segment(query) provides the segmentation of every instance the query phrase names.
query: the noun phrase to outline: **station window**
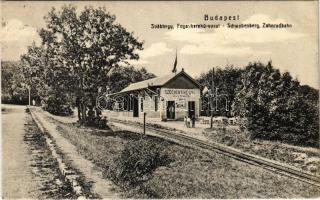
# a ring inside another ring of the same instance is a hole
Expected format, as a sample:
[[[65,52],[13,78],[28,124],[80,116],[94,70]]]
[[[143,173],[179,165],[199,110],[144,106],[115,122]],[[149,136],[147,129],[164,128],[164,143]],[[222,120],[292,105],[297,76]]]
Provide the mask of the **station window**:
[[[134,100],[135,97],[130,96],[130,104],[129,108],[131,108],[128,110],[132,111],[133,111],[133,110],[135,99]]]
[[[154,106],[155,111],[158,111],[159,101],[159,97],[158,96],[154,96],[154,104],[155,108]]]
[[[123,110],[126,111],[128,110],[128,103],[127,99],[124,99],[123,106]]]
[[[142,113],[143,111],[143,98],[141,98],[140,103],[140,109]]]

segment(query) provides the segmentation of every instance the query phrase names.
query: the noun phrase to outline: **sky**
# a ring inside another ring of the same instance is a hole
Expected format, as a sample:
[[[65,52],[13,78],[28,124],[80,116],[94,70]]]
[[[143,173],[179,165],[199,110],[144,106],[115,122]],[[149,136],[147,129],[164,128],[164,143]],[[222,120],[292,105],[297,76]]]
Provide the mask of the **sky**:
[[[271,59],[274,66],[282,72],[288,71],[303,84],[307,84],[318,89],[319,82],[318,75],[318,19],[317,15],[318,1],[229,1],[165,2],[102,2],[72,2],[78,8],[78,13],[86,6],[100,7],[104,6],[108,12],[115,15],[118,22],[140,40],[144,42],[144,50],[138,52],[141,58],[137,61],[130,61],[135,67],[144,67],[149,71],[159,76],[170,73],[177,53],[178,63],[178,70],[184,69],[189,74],[196,77],[214,67],[219,67],[223,68],[228,65],[233,65],[237,67],[244,67],[250,62],[259,62],[266,63]],[[58,8],[71,2],[26,2],[5,2],[1,1],[2,25],[0,32],[1,40],[1,60],[19,60],[20,56],[26,52],[27,48],[33,41],[39,44],[40,40],[37,31],[46,25],[43,18],[53,6]],[[247,23],[264,23],[275,23],[292,24],[292,28],[282,29],[231,29],[224,27],[216,29],[177,29],[176,24],[223,24],[232,23],[236,24]],[[204,14],[211,16],[239,16],[239,21],[204,21]],[[151,29],[151,24],[166,24],[173,25],[175,29]]]

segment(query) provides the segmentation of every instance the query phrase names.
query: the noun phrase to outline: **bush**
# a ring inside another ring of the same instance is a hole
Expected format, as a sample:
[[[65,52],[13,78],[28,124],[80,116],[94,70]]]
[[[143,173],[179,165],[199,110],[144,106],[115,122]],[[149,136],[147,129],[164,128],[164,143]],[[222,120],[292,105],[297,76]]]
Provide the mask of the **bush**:
[[[249,64],[244,71],[241,77],[242,83],[237,89],[235,100],[232,106],[232,113],[236,116],[247,118],[248,123],[244,124],[240,124],[241,130],[247,129],[250,133],[250,139],[256,139],[277,140],[288,143],[300,145],[306,145],[315,147],[319,145],[319,110],[318,95],[319,91],[308,86],[301,86],[297,80],[294,80],[288,72],[281,74],[278,69],[274,69],[270,61],[266,66],[260,63]]]
[[[249,119],[248,130],[250,131],[252,139],[259,138],[259,139],[278,140],[284,142],[302,146],[311,146],[315,147],[319,146],[319,114],[318,107],[317,103],[310,102],[302,97],[298,96],[296,101],[290,104],[290,106],[284,105],[280,105],[277,109],[272,112],[259,109],[255,110]]]
[[[100,119],[101,118],[96,119],[96,123],[98,126],[98,128],[102,129],[106,129],[110,127],[107,126],[107,122],[108,122],[105,116],[104,118]]]
[[[52,114],[60,116],[69,116],[73,114],[73,112],[71,108],[69,107],[71,106],[65,105],[50,104],[49,103],[45,109],[47,111]]]
[[[94,128],[103,129],[107,129],[107,130],[111,128],[107,125],[107,123],[108,121],[106,117],[102,117],[102,119],[100,115],[96,115],[95,117],[93,110],[89,110],[88,112],[87,119],[85,120],[82,119],[81,123],[87,126],[96,127]]]
[[[143,187],[142,183],[150,179],[154,170],[161,166],[164,166],[170,163],[171,161],[166,153],[164,153],[164,148],[165,144],[158,141],[148,140],[144,138],[134,141],[129,141],[126,145],[122,152],[117,156],[116,156],[106,172],[106,176],[114,182],[125,190],[138,187]]]
[[[65,104],[65,100],[61,98],[57,98],[49,97],[46,102],[43,102],[42,107],[45,110],[52,114],[60,116],[69,116],[73,114],[73,112],[70,106]]]
[[[18,95],[14,95],[12,98],[10,95],[6,94],[2,94],[1,99],[2,103],[5,104],[9,104],[24,105],[28,105],[28,96]]]
[[[27,107],[25,110],[26,113],[30,113],[30,109]]]

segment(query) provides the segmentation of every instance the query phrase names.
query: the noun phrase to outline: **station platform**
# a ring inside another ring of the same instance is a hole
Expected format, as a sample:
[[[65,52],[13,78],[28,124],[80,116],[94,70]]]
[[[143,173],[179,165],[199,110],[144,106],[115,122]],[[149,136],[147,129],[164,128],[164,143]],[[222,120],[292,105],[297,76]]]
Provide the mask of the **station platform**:
[[[195,137],[199,139],[207,140],[207,138],[203,135],[203,131],[207,128],[210,128],[210,123],[204,124],[199,121],[201,120],[196,120],[194,128],[190,127],[190,128],[186,127],[184,121],[161,121],[160,119],[156,118],[150,118],[146,117],[146,123],[150,125],[157,125],[182,132],[187,135]],[[56,116],[44,111],[39,107],[34,107],[37,111],[54,118],[55,119],[63,123],[75,123],[79,120],[78,119],[76,115],[77,111],[75,110],[74,109],[74,114],[71,116]],[[102,117],[106,117],[108,119],[116,119],[124,121],[136,122],[143,123],[143,118],[141,117],[125,117],[113,116],[106,112],[102,112]],[[213,126],[218,126],[214,122]]]
[[[184,121],[161,121],[160,119],[154,118],[150,118],[146,117],[146,124],[159,126],[170,129],[175,130],[183,134],[199,139],[206,141],[207,139],[203,133],[204,129],[209,128],[210,128],[210,124],[201,124],[198,119],[195,123],[195,127],[194,128],[190,127],[191,128],[187,127],[186,126]],[[109,119],[115,119],[123,121],[131,122],[135,122],[143,124],[143,118],[141,117],[118,117],[108,116],[103,113],[102,115],[105,116]]]

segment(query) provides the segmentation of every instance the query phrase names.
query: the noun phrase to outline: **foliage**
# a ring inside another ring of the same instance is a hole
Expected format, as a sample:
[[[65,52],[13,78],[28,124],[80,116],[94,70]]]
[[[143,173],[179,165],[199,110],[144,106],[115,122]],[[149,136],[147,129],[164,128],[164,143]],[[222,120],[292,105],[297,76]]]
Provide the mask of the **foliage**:
[[[123,188],[128,189],[135,187],[142,184],[144,182],[149,179],[155,169],[162,166],[169,164],[170,160],[167,154],[163,154],[164,146],[160,143],[150,140],[140,139],[142,140],[129,141],[119,156],[115,157],[114,161],[111,163],[107,173],[108,178],[109,178]]]
[[[70,106],[65,104],[65,97],[63,94],[62,96],[51,94],[53,95],[49,95],[51,96],[46,97],[46,102],[44,107],[43,105],[43,109],[55,115],[66,116],[72,115],[73,113],[72,108],[71,110]]]
[[[227,127],[226,131],[219,130],[219,128],[210,129],[210,128],[204,130],[205,136],[211,141],[217,142],[222,144],[229,145],[244,152],[250,153],[256,155],[291,165],[293,165],[298,168],[302,170],[311,172],[311,168],[309,166],[316,164],[309,161],[309,157],[311,160],[320,156],[320,153],[317,148],[303,147],[299,147],[292,145],[283,144],[282,142],[269,141],[259,140],[252,141],[249,136],[247,131],[243,131],[237,127]],[[302,160],[296,159],[298,154],[303,154],[307,156]],[[320,167],[317,172],[320,173]]]
[[[136,40],[132,33],[129,32],[115,21],[115,16],[110,14],[103,8],[98,8],[86,7],[79,14],[76,10],[76,8],[71,6],[63,6],[60,10],[52,9],[45,18],[46,27],[41,29],[39,33],[43,43],[39,46],[34,45],[30,47],[28,53],[21,58],[24,64],[24,74],[27,80],[33,85],[37,85],[37,90],[41,97],[56,97],[62,93],[64,99],[70,99],[72,104],[75,104],[78,108],[78,114],[79,120],[85,122],[87,119],[87,112],[91,111],[95,108],[96,98],[100,88],[104,88],[112,82],[109,81],[112,70],[126,64],[128,59],[139,59],[138,55],[134,51],[138,49],[142,50],[142,43]],[[94,114],[98,115],[98,112]]]
[[[28,52],[20,58],[21,60],[23,68],[22,69],[26,84],[31,86],[31,91],[37,91],[37,93],[41,98],[42,105],[44,109],[53,114],[58,115],[68,115],[72,114],[71,106],[70,102],[71,98],[70,94],[66,93],[67,89],[69,88],[69,84],[64,81],[67,77],[67,70],[58,70],[62,64],[56,60],[57,55],[51,47],[39,46],[33,45],[28,48]]]
[[[249,64],[245,69],[241,76],[241,84],[237,87],[235,99],[232,106],[232,111],[234,115],[247,118],[248,122],[247,127],[251,134],[251,138],[260,138],[274,140],[279,140],[296,144],[312,145],[314,146],[318,145],[318,136],[319,126],[318,121],[319,117],[318,104],[318,96],[314,89],[301,87],[298,81],[292,79],[291,75],[287,72],[281,74],[279,70],[274,68],[270,62],[266,65],[259,63]]]
[[[158,168],[152,172],[152,177],[136,188],[130,188],[124,192],[125,198],[145,199],[150,198],[162,198],[166,199],[175,198],[260,198],[270,197],[279,198],[291,198],[297,196],[312,197],[319,196],[319,189],[292,179],[268,173],[264,170],[260,168],[240,162],[234,162],[234,159],[214,153],[209,154],[205,152],[172,143],[165,143],[162,139],[149,136],[143,137],[137,133],[122,131],[112,132],[102,131],[93,131],[88,128],[79,128],[73,125],[59,123],[58,127],[63,136],[69,139],[71,143],[75,146],[79,153],[87,158],[106,171],[105,174],[107,177],[111,167],[115,170],[118,166],[114,163],[115,158],[120,156],[127,145],[133,141],[148,140],[160,145],[163,150],[161,155],[169,155],[172,161],[169,165]],[[268,143],[263,149],[272,149]],[[255,145],[252,144],[248,149],[254,150]],[[141,148],[134,148],[138,153]],[[282,152],[279,158],[284,157]],[[87,133],[92,131],[92,135]],[[146,148],[143,152],[147,151]]]
[[[21,71],[21,67],[19,62],[9,61],[1,61],[1,78],[2,96],[1,94],[2,103],[26,104],[28,104],[28,91],[23,81],[23,77]],[[31,92],[32,99],[36,98],[36,95],[33,89]]]
[[[111,93],[118,92],[125,88],[126,87],[131,83],[137,82],[145,80],[152,78],[156,77],[155,76],[154,74],[147,72],[146,68],[136,69],[132,66],[128,66],[130,67],[119,67],[113,70],[112,74],[111,74],[109,79],[110,83],[114,83],[110,89]]]
[[[100,115],[94,115],[94,111],[92,110],[91,109],[88,113],[88,117],[86,123],[85,121],[85,125],[95,127],[101,129],[110,129],[108,125],[107,124],[107,118],[105,117],[100,117]]]
[[[118,66],[120,62],[129,59],[137,59],[138,55],[133,52],[136,49],[142,49],[142,43],[138,42],[135,38],[120,25],[115,23],[115,17],[106,12],[104,8],[93,9],[87,7],[77,16],[75,7],[67,6],[62,8],[62,12],[57,12],[53,9],[46,18],[47,28],[41,30],[40,34],[47,45],[58,43],[59,58],[62,60],[65,67],[69,69],[75,94],[79,100],[78,110],[81,110],[80,118],[85,121],[86,117],[87,106],[91,111],[95,105],[95,100],[98,94],[98,87],[105,87],[108,80],[108,74],[110,70]]]
[[[213,88],[212,87],[212,76],[213,74],[213,78],[214,88],[218,88],[218,94],[223,94],[227,95],[229,103],[229,106],[233,103],[235,94],[236,94],[235,91],[236,87],[240,84],[240,79],[242,71],[242,70],[233,66],[228,66],[224,68],[215,67],[214,71],[210,70],[206,73],[202,73],[198,79],[197,80],[203,87],[207,87],[209,89]],[[230,112],[226,112],[224,99],[220,98],[218,102],[218,109],[220,111],[215,112],[214,115],[230,115]]]

